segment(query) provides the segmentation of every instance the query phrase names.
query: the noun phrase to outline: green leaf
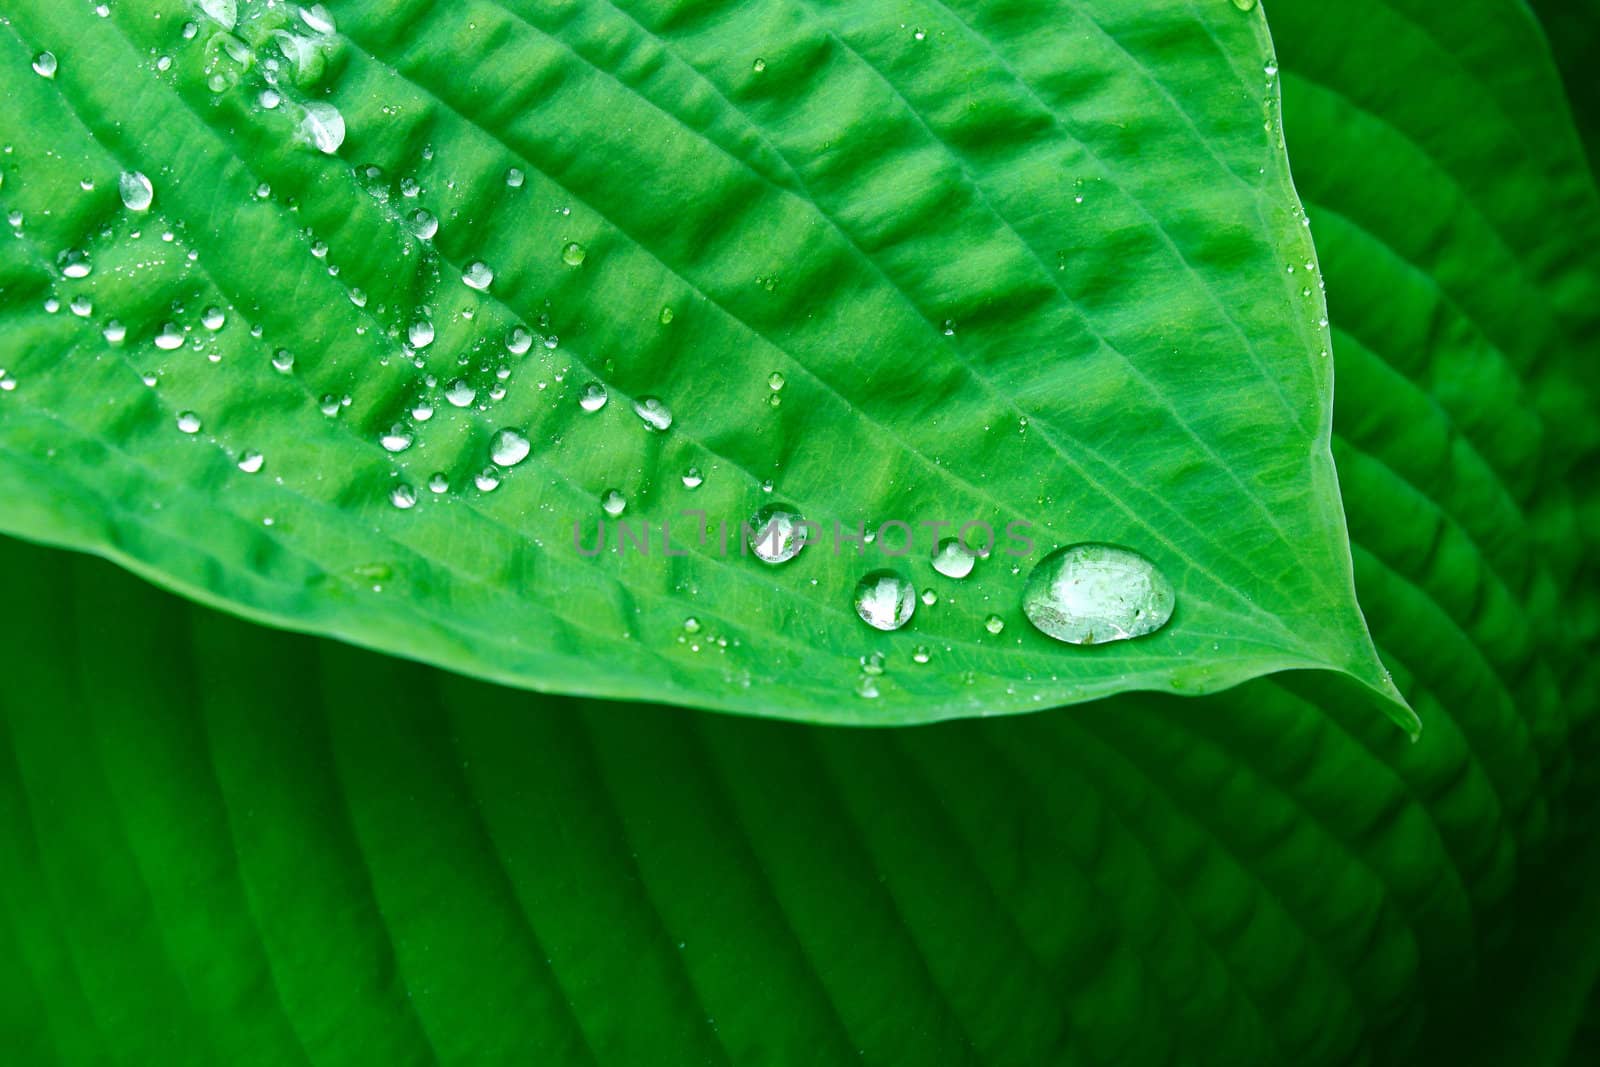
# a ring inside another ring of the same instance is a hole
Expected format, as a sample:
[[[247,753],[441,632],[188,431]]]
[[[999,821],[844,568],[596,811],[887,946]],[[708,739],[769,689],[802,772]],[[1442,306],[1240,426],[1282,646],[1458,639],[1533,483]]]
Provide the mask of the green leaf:
[[[232,29],[176,0],[122,0],[102,18],[88,5],[21,0],[0,32],[4,205],[22,216],[0,282],[0,342],[12,391],[0,397],[0,529],[107,556],[168,587],[235,612],[523,686],[835,722],[888,724],[1047,707],[1139,688],[1209,692],[1282,668],[1333,668],[1359,678],[1414,727],[1374,654],[1359,611],[1328,441],[1332,374],[1318,272],[1283,157],[1264,20],[1229,3],[866,7],[781,1],[735,5],[338,2],[306,20],[290,5],[241,1]],[[1084,541],[1122,543],[1152,560],[1177,588],[1177,619],[1151,637],[1085,651],[1035,633],[1017,609],[1028,568],[1053,547]],[[887,564],[940,597],[892,637],[865,628],[851,607],[857,580]],[[792,503],[824,532],[794,561],[774,568],[741,554],[740,523],[771,501]],[[993,528],[997,549],[962,583],[933,574],[927,523]],[[588,559],[610,490],[654,531],[652,555],[609,547]],[[873,702],[855,697],[863,655],[908,660],[919,644],[939,652],[925,671],[894,673]],[[527,437],[533,454],[475,485],[505,427]],[[835,531],[888,522],[914,527],[910,558],[894,525],[859,556]],[[154,203],[131,212],[118,195],[121,173],[147,176]],[[630,408],[653,395],[674,413],[670,430],[653,434]],[[695,544],[698,509],[731,541]],[[660,531],[674,520],[681,558],[663,558]],[[597,382],[610,402],[588,414],[579,399]],[[48,50],[52,77],[29,69]],[[507,351],[517,328],[533,350]]]

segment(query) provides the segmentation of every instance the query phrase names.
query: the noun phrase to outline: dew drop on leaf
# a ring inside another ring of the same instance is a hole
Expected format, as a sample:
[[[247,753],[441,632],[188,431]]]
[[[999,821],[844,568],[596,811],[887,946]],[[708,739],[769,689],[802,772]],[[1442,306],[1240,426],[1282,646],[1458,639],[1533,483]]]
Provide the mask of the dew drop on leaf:
[[[1139,637],[1159,630],[1170,620],[1175,604],[1175,592],[1170,581],[1150,560],[1131,550],[1108,544],[1086,543],[1060,548],[1040,561],[1028,578],[1023,597],[1023,611],[1033,625],[1048,636],[1070,644],[1088,645]]]
[[[807,527],[802,516],[790,506],[781,504],[768,504],[757,511],[748,523],[747,538],[750,548],[757,558],[769,564],[780,564],[795,558],[806,544]]]
[[[494,279],[494,272],[487,264],[481,261],[474,261],[462,275],[462,280],[468,287],[478,291],[487,291]]]
[[[634,411],[647,427],[657,432],[666,432],[673,425],[673,414],[666,404],[656,396],[642,396],[634,402]]]
[[[512,429],[502,429],[496,433],[491,442],[491,459],[497,465],[503,467],[515,466],[527,458],[531,450],[530,440],[520,432]]]
[[[892,570],[875,570],[862,577],[855,588],[854,605],[858,616],[869,625],[880,630],[891,631],[900,629],[912,619],[917,599],[915,587],[909,579]]]
[[[201,428],[201,421],[198,415],[192,411],[184,411],[179,413],[176,420],[178,428],[185,434],[197,434]]]
[[[264,465],[264,455],[258,451],[248,450],[241,455],[237,465],[242,472],[253,474],[262,470]]]
[[[473,404],[476,399],[477,391],[472,385],[463,379],[455,379],[446,389],[445,398],[453,406],[459,408],[465,408]]]
[[[682,476],[682,482],[686,489],[695,489],[702,485],[704,480],[703,476],[698,467],[690,466],[686,470]]]
[[[592,413],[600,410],[607,404],[608,394],[604,384],[597,382],[592,382],[585,386],[579,398],[579,404],[583,411]]]
[[[991,634],[999,635],[1003,631],[1005,626],[1004,622],[998,615],[990,614],[985,621],[985,629]]]
[[[32,66],[34,71],[42,77],[49,79],[54,77],[58,68],[58,61],[53,53],[47,51],[39,53],[34,59]]]
[[[954,579],[965,579],[973,570],[977,556],[955,536],[940,541],[933,552],[931,560],[933,568],[943,576]]]
[[[396,424],[380,438],[380,443],[385,450],[391,453],[401,453],[410,448],[414,439],[413,435],[404,425]]]
[[[417,498],[415,488],[402,482],[390,492],[390,500],[394,507],[403,510],[411,509],[416,504]]]
[[[151,207],[153,200],[153,187],[149,179],[143,173],[136,171],[126,171],[119,176],[118,185],[119,194],[124,205],[129,210],[135,212],[145,212]]]
[[[627,506],[626,497],[619,490],[609,489],[601,496],[601,508],[609,516],[615,518],[623,514]]]
[[[301,132],[314,147],[325,154],[332,155],[338,151],[344,140],[346,131],[344,119],[338,110],[331,105],[323,102],[311,102],[306,105],[306,115],[300,125]]]
[[[171,351],[180,348],[184,342],[184,336],[182,330],[174,324],[169,322],[163,325],[162,329],[153,340],[155,344],[160,350]]]
[[[419,318],[409,326],[407,335],[411,348],[420,350],[431,344],[435,338],[435,329],[432,322],[426,318]]]
[[[562,254],[563,262],[570,266],[576,267],[582,264],[586,257],[586,249],[580,244],[576,242],[569,242],[563,247]]]

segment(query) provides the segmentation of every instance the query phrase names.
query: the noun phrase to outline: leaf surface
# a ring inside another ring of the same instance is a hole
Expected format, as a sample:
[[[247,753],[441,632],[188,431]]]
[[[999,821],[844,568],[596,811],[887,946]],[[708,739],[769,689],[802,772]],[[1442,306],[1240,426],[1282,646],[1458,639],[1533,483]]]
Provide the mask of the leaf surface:
[[[1356,608],[1344,522],[1328,446],[1332,371],[1319,281],[1281,149],[1263,20],[1227,4],[925,5],[894,11],[828,3],[564,4],[346,0],[311,18],[249,0],[221,23],[176,0],[127,0],[109,9],[23,0],[1,31],[5,204],[20,220],[0,285],[0,340],[12,391],[0,397],[0,525],[11,532],[97,552],[205,603],[518,685],[834,722],[897,723],[1052,706],[1130,689],[1215,690],[1278,668],[1331,667],[1363,680],[1409,728]],[[1177,588],[1178,618],[1157,636],[1090,649],[1064,647],[1031,629],[1018,607],[1029,567],[1056,546],[1086,541],[1122,543],[1153,561]],[[886,566],[939,597],[890,637],[865,628],[851,606],[857,581]],[[799,558],[773,568],[745,553],[741,525],[769,502],[789,503],[822,529]],[[941,578],[927,562],[932,541],[968,525],[993,551],[964,582]],[[908,658],[919,644],[940,651],[934,666],[881,683],[877,701],[856,698],[862,656]],[[118,196],[122,172],[147,176],[154,202],[135,213]],[[653,397],[673,413],[670,430],[653,433],[632,409]],[[648,555],[622,540],[621,521],[647,528]],[[864,527],[882,535],[858,547],[844,535]],[[497,450],[507,428],[529,444]]]

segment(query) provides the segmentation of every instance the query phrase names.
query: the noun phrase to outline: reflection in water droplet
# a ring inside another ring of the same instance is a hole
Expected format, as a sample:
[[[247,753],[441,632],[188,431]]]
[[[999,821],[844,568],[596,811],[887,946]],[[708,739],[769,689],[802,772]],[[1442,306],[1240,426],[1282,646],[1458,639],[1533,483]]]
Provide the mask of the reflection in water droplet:
[[[418,238],[422,240],[430,240],[437,234],[439,227],[438,217],[426,210],[420,209],[408,215],[407,222],[409,230]]]
[[[150,181],[143,173],[135,171],[122,172],[119,178],[118,186],[121,199],[127,209],[134,212],[145,212],[151,207],[153,200],[153,187]]]
[[[275,353],[271,361],[273,368],[280,373],[287,374],[292,372],[295,361],[293,354],[285,349],[279,349]]]
[[[586,257],[586,250],[582,245],[576,242],[568,242],[562,250],[562,259],[567,265],[576,267],[582,264]]]
[[[699,468],[693,466],[689,466],[682,476],[682,483],[688,489],[695,489],[702,485],[704,480],[703,476]]]
[[[490,467],[479,472],[474,479],[475,486],[482,492],[491,492],[500,485],[500,475],[497,469]]]
[[[58,63],[54,54],[47,51],[38,54],[33,60],[32,67],[37,74],[45,78],[54,78],[58,68]]]
[[[938,603],[939,599],[937,592],[929,587],[921,593],[921,599],[923,604],[930,607]]]
[[[343,117],[333,106],[323,102],[311,102],[306,105],[307,113],[301,124],[301,132],[314,147],[326,154],[336,154],[344,140],[346,131]]]
[[[916,603],[916,591],[910,580],[892,570],[875,570],[864,576],[857,584],[854,595],[855,609],[860,618],[874,628],[886,631],[898,630],[908,623],[913,616]]]
[[[491,458],[494,463],[502,467],[509,467],[517,465],[527,458],[531,450],[531,445],[527,437],[513,429],[502,429],[496,433],[491,442]]]
[[[648,427],[657,432],[666,432],[673,425],[673,415],[665,403],[657,397],[643,395],[634,402],[634,411]]]
[[[126,336],[126,327],[119,320],[113,319],[108,321],[102,332],[107,342],[113,344],[120,344]]]
[[[394,507],[403,510],[411,509],[417,502],[416,490],[408,484],[402,483],[394,487],[390,494],[390,500]]]
[[[512,167],[507,170],[505,180],[508,187],[515,188],[519,188],[524,184],[525,178],[524,172],[520,168]]]
[[[1175,604],[1175,592],[1168,578],[1149,560],[1134,551],[1109,544],[1087,543],[1060,548],[1039,562],[1029,577],[1023,595],[1023,610],[1034,626],[1047,635],[1067,643],[1087,645],[1139,637],[1159,630],[1170,620]]]
[[[184,335],[180,328],[171,322],[165,324],[154,340],[155,345],[162,350],[169,351],[176,350],[184,344]]]
[[[627,506],[626,498],[619,490],[609,489],[602,495],[601,504],[603,511],[609,516],[615,518],[623,514]]]
[[[242,454],[237,465],[240,470],[246,473],[258,473],[264,467],[264,455],[258,451],[250,450]]]
[[[765,59],[761,57],[757,57],[753,62],[752,67],[753,71],[757,73],[761,73],[765,71],[767,65]]]
[[[931,654],[929,648],[925,645],[917,645],[912,654],[913,661],[919,664],[925,664],[931,661]]]
[[[531,333],[526,328],[519,326],[509,330],[506,341],[506,348],[511,355],[522,355],[528,352],[532,345],[533,338]]]
[[[598,382],[592,382],[584,387],[579,399],[579,404],[584,412],[597,412],[607,404],[608,394],[604,385]]]
[[[197,434],[201,428],[201,421],[198,415],[192,411],[184,411],[179,413],[176,420],[178,428],[186,434]]]
[[[802,516],[788,505],[770,504],[758,510],[748,523],[747,542],[758,559],[770,564],[784,563],[798,555],[806,543],[808,528]]]
[[[954,579],[963,579],[972,573],[977,556],[963,544],[960,538],[952,537],[940,541],[933,553],[931,562],[935,570],[942,575]]]
[[[202,11],[213,20],[221,25],[223,29],[230,30],[234,28],[237,22],[237,0],[199,0],[199,5]]]
[[[780,372],[774,371],[768,377],[769,388],[775,392],[782,390],[786,384],[784,375]]]
[[[462,280],[468,287],[478,291],[486,291],[492,283],[494,278],[494,271],[481,261],[474,261],[463,274]]]
[[[428,480],[427,486],[430,491],[436,494],[445,494],[449,489],[449,479],[443,472],[435,472]]]
[[[431,321],[426,318],[419,318],[408,327],[408,339],[412,348],[420,350],[432,343],[435,338],[435,329]]]
[[[321,413],[330,418],[338,415],[342,406],[339,397],[332,394],[324,394],[319,401],[319,409]]]
[[[220,330],[225,325],[226,317],[222,310],[214,306],[208,308],[203,312],[201,321],[205,328],[214,332]]]
[[[999,634],[1005,629],[1005,623],[998,615],[990,614],[985,621],[985,629],[991,634]]]
[[[461,409],[473,404],[476,398],[477,392],[475,388],[463,379],[457,379],[450,383],[445,392],[445,398],[451,405]]]
[[[92,266],[88,253],[78,249],[69,249],[62,252],[58,257],[58,266],[63,276],[72,279],[80,279],[88,276],[92,271]]]
[[[391,453],[401,453],[410,448],[415,437],[404,425],[396,424],[385,434],[380,439],[380,443],[385,450]]]

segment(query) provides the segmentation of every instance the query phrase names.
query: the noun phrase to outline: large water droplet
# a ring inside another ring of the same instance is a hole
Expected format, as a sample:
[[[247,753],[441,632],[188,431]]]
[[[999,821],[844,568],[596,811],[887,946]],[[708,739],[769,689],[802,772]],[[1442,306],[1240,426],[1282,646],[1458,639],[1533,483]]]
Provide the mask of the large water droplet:
[[[311,102],[306,105],[307,113],[300,126],[301,132],[313,146],[325,154],[335,154],[344,141],[346,131],[344,119],[336,108],[324,102]]]
[[[222,329],[226,321],[226,314],[219,308],[213,306],[206,308],[202,315],[202,324],[206,329],[214,332]]]
[[[908,623],[913,616],[916,602],[916,590],[909,579],[891,570],[875,570],[864,576],[857,584],[854,596],[854,606],[860,618],[874,628],[886,631],[898,630]]]
[[[486,291],[492,283],[494,278],[494,272],[488,265],[481,261],[474,261],[463,274],[462,281],[470,288],[480,291]]]
[[[491,442],[491,458],[494,463],[503,467],[515,466],[527,458],[531,450],[531,445],[527,437],[513,429],[502,429],[496,433]]]
[[[1041,560],[1027,580],[1022,609],[1033,625],[1048,636],[1073,644],[1087,645],[1138,637],[1159,630],[1170,620],[1176,602],[1172,583],[1150,560],[1131,550],[1108,544],[1086,543],[1061,548]]]
[[[151,207],[153,200],[153,187],[150,181],[143,173],[136,171],[126,171],[119,176],[118,186],[121,199],[127,209],[134,212],[145,212]]]
[[[430,240],[438,233],[439,223],[437,216],[424,209],[419,209],[408,215],[407,224],[413,235],[422,240]]]
[[[435,338],[435,329],[433,324],[428,318],[419,318],[408,327],[408,339],[412,348],[420,350],[432,343]]]
[[[43,78],[54,78],[58,68],[58,61],[53,53],[47,51],[39,53],[34,59],[32,66],[34,71]]]
[[[780,504],[769,504],[758,510],[749,522],[748,543],[758,559],[770,564],[780,564],[794,558],[806,544],[807,528],[804,518],[789,506]]]
[[[524,355],[530,350],[533,340],[533,335],[526,328],[519,326],[513,328],[507,333],[506,346],[508,352],[513,355]]]
[[[933,568],[940,574],[953,579],[964,579],[973,571],[977,555],[964,545],[960,538],[952,537],[940,541],[933,552],[931,560]]]
[[[673,413],[661,399],[651,396],[638,397],[634,403],[634,409],[639,418],[651,429],[657,432],[665,432],[673,425]]]
[[[583,411],[592,413],[600,410],[607,404],[608,394],[604,385],[598,382],[592,382],[585,386],[579,398],[579,404]]]

